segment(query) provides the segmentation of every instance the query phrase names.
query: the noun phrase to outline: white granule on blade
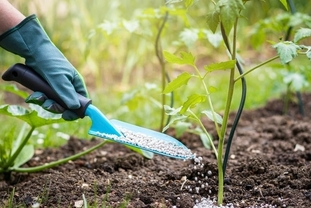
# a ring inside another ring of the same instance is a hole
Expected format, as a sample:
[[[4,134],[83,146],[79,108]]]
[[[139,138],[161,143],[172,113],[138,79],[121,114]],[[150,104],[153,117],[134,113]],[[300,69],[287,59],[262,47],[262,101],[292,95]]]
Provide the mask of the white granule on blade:
[[[134,132],[118,126],[116,126],[119,131],[121,131],[124,136],[118,136],[104,133],[96,132],[96,135],[112,140],[116,142],[122,143],[134,146],[139,148],[142,147],[143,149],[168,156],[176,157],[178,158],[187,160],[188,159],[192,159],[196,156],[189,149],[183,146],[180,146],[169,141],[161,140],[154,137],[150,136],[140,133]]]

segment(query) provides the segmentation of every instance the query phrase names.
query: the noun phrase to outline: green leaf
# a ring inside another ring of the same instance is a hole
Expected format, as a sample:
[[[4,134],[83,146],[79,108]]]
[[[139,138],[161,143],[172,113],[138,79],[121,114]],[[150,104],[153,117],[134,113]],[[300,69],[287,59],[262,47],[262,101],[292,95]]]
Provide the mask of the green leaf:
[[[188,97],[187,101],[183,103],[183,106],[181,110],[180,109],[180,114],[184,114],[188,109],[195,106],[196,104],[201,103],[206,101],[206,97],[205,95],[193,94]]]
[[[187,131],[187,129],[189,129],[192,125],[191,123],[183,121],[178,121],[175,126],[176,137],[179,138],[181,136],[182,136],[183,133]]]
[[[164,105],[164,109],[166,114],[169,115],[178,115],[182,107],[177,108],[177,109],[167,105]]]
[[[307,28],[302,28],[298,30],[295,34],[294,38],[294,42],[296,43],[303,39],[311,36],[311,29]]]
[[[286,42],[280,42],[272,46],[277,50],[277,52],[280,57],[281,62],[282,64],[286,64],[290,62],[294,58],[298,55],[297,52],[298,49],[300,49],[300,47],[292,42],[288,41],[284,41]]]
[[[60,123],[65,121],[62,119],[60,114],[53,114],[46,111],[39,106],[35,105],[30,105],[32,109],[27,109],[21,106],[13,105],[1,105],[0,108],[0,114],[17,118],[22,120],[26,122],[31,126],[34,127],[38,127],[55,123]]]
[[[306,55],[310,61],[311,59],[311,51],[308,51],[306,54]]]
[[[288,5],[287,0],[280,0],[280,1],[286,9],[287,11],[288,9]]]
[[[183,115],[179,115],[179,114],[171,118],[169,123],[163,128],[162,132],[164,132],[174,123],[178,121],[179,121],[183,120],[187,118],[187,116]]]
[[[7,85],[3,86],[2,90],[3,88],[3,90],[14,94],[24,99],[26,99],[29,95],[30,94],[17,88],[16,85],[12,84],[13,85]]]
[[[204,69],[208,72],[210,72],[218,70],[222,70],[231,69],[235,67],[236,62],[235,60],[231,60],[229,61],[221,62],[212,64],[205,66],[204,65]]]
[[[194,1],[195,0],[184,0],[184,4],[187,9],[193,5]]]
[[[163,92],[164,94],[169,93],[173,91],[182,86],[187,84],[189,80],[192,76],[192,75],[187,72],[184,72],[181,74],[176,78],[169,83],[168,84],[165,88]]]
[[[194,129],[194,133],[200,136],[200,138],[203,144],[206,149],[210,149],[211,148],[211,144],[209,139],[208,137],[212,138],[210,134],[206,135],[206,133],[199,127],[198,127]]]
[[[213,86],[209,86],[208,89],[209,92],[212,93],[216,92],[219,90],[217,88]]]
[[[301,74],[296,72],[285,72],[284,75],[283,82],[288,85],[290,85],[290,88],[294,91],[299,91],[305,87],[307,87],[309,84],[305,77]]]
[[[179,57],[167,51],[163,51],[163,54],[167,62],[177,64],[183,65],[181,64],[187,64],[193,66],[195,62],[195,58],[191,53],[183,52],[179,53],[181,54],[181,57]]]
[[[220,11],[216,9],[217,10],[215,10],[212,12],[208,14],[207,15],[207,24],[213,33],[215,33],[217,29],[218,25],[220,22]]]
[[[222,124],[223,120],[222,116],[218,114],[215,112],[213,114],[213,112],[209,110],[205,110],[201,112],[206,115],[210,120],[215,121],[220,124]],[[215,120],[214,118],[215,115]]]
[[[34,146],[32,145],[25,145],[21,151],[16,158],[14,162],[14,166],[12,167],[17,168],[19,167],[28,161],[33,157],[34,153]]]
[[[197,29],[192,29],[186,28],[180,33],[179,37],[184,44],[189,48],[193,46],[196,41],[197,41],[199,37],[198,33],[199,35],[199,30]]]
[[[129,31],[131,33],[132,33],[138,29],[139,27],[139,22],[137,20],[129,21],[123,20],[122,23],[125,29]]]
[[[140,154],[149,159],[152,159],[154,155],[154,153],[144,150],[142,150],[142,149],[127,145],[125,145],[126,147]]]
[[[223,39],[220,33],[214,33],[209,30],[203,30],[203,32],[205,35],[205,36],[210,43],[212,45],[216,48],[218,48],[223,40]]]
[[[220,10],[220,19],[224,27],[225,32],[228,36],[230,32],[230,31],[234,24],[237,18],[239,17],[240,13],[241,10],[244,9],[243,1],[241,0],[220,0],[217,4]]]

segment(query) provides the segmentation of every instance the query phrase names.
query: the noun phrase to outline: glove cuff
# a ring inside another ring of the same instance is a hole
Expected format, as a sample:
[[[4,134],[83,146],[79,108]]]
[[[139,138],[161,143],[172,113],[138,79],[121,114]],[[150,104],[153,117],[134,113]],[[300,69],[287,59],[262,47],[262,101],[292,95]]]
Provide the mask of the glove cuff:
[[[19,23],[19,24],[3,33],[3,34],[0,35],[0,42],[12,33],[16,31],[17,30],[18,30],[22,27],[28,22],[34,19],[37,19],[37,17],[34,13],[33,15],[31,15],[27,17]]]

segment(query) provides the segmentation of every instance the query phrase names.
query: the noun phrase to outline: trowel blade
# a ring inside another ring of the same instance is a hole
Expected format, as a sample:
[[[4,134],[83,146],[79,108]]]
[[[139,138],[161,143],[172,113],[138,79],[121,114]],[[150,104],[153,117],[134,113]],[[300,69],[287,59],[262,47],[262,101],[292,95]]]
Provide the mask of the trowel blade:
[[[186,146],[176,139],[166,134],[155,131],[141,127],[117,120],[108,120],[95,106],[91,105],[86,109],[86,115],[90,117],[92,121],[92,125],[88,133],[91,135],[134,147],[162,155],[174,158],[187,160],[188,159],[193,159],[194,157],[190,149],[189,150]]]

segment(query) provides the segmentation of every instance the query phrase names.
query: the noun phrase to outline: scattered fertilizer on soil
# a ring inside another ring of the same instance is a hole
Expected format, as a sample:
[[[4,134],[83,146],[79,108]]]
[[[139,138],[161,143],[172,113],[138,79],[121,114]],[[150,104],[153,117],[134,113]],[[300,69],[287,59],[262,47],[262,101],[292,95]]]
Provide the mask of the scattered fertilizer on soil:
[[[120,136],[109,134],[98,132],[97,131],[94,135],[112,140],[116,142],[125,144],[129,145],[150,151],[167,156],[186,160],[195,158],[195,154],[194,154],[187,148],[183,146],[181,146],[177,143],[174,143],[170,141],[163,140],[159,140],[159,139],[142,133],[134,132],[118,126],[115,127],[125,136]]]

